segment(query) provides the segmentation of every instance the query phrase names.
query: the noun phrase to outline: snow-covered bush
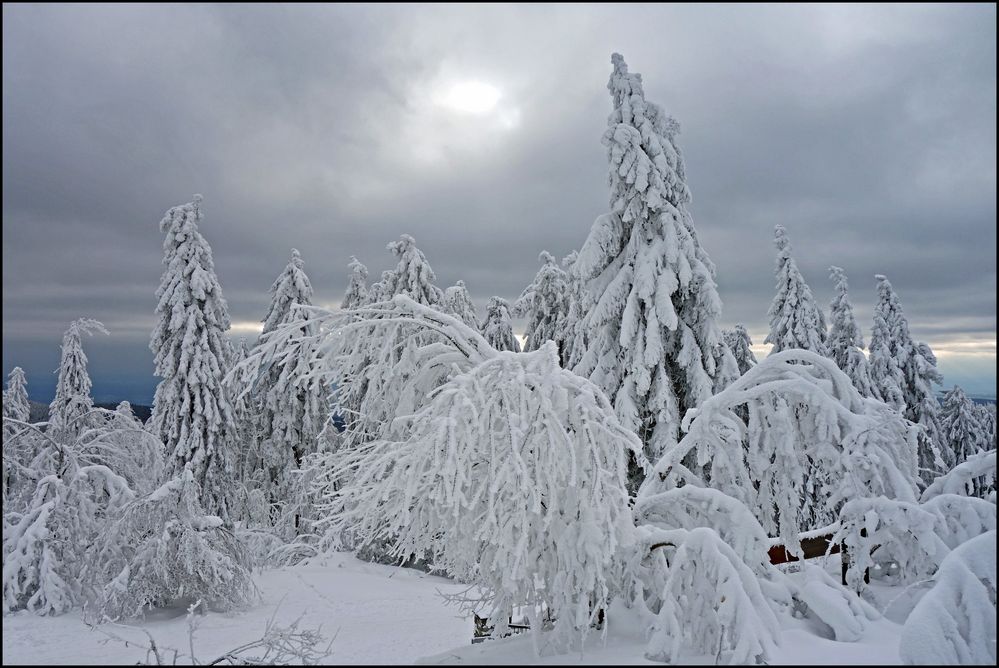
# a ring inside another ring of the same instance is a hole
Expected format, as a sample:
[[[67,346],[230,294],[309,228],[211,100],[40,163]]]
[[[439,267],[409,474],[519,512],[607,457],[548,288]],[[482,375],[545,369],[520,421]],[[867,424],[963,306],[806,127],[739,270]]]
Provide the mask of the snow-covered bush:
[[[84,581],[90,577],[86,563],[87,556],[104,527],[106,519],[134,497],[126,481],[103,465],[91,465],[78,468],[71,465],[64,477],[52,474],[42,477],[37,484],[34,496],[25,512],[5,514],[3,541],[3,614],[23,608],[38,614],[58,614],[68,610],[80,601]]]
[[[659,548],[669,552],[667,578],[660,597],[661,606],[654,622],[646,655],[649,659],[677,663],[682,648],[714,656],[716,664],[763,663],[779,641],[779,627],[776,616],[761,589],[756,575],[726,542],[710,529],[702,527],[688,531],[680,529],[657,532],[655,540],[669,544]]]
[[[919,430],[883,403],[861,396],[848,378],[832,360],[807,350],[791,349],[767,357],[738,380],[684,416],[685,437],[663,455],[639,492],[642,498],[686,484],[717,489],[747,505],[769,535],[779,537],[792,553],[798,550],[798,534],[833,522],[841,505],[851,499],[881,495],[914,503],[917,495],[916,438]],[[738,408],[745,407],[748,422],[740,416]]]
[[[997,657],[996,646],[996,613],[997,591],[996,564],[996,531],[992,530],[962,544],[947,555],[933,579],[934,585],[917,604],[905,622],[901,635],[900,652],[903,661],[908,664],[972,664],[995,665]]]
[[[140,615],[148,608],[171,604],[185,599],[200,600],[211,607],[227,610],[247,605],[256,594],[244,548],[219,517],[205,513],[200,503],[198,486],[190,466],[186,466],[180,473],[149,494],[128,503],[100,535],[89,564],[95,585],[94,598],[91,610],[97,619],[116,619]]]
[[[831,542],[844,544],[849,556],[849,567],[846,574],[847,583],[857,591],[863,588],[864,573],[878,561],[892,561],[898,565],[900,578],[904,581],[924,579],[936,571],[950,551],[965,541],[996,528],[995,505],[984,500],[941,493],[922,504],[889,499],[884,497],[855,499],[845,504],[840,512],[838,528]]]

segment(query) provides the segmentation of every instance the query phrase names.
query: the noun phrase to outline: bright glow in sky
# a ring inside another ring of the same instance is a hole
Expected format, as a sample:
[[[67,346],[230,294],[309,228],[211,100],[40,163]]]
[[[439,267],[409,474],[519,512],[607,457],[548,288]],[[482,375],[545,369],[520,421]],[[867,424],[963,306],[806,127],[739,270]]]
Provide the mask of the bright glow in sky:
[[[456,83],[450,86],[443,95],[438,98],[438,103],[455,111],[473,114],[484,114],[494,109],[502,94],[496,87],[476,80],[469,80]]]

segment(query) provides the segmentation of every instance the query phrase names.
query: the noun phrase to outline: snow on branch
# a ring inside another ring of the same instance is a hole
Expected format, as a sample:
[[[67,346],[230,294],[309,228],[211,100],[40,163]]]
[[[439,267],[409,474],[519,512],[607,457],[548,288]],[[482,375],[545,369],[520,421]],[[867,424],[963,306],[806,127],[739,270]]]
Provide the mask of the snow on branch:
[[[985,452],[981,452],[972,455],[945,474],[936,478],[932,482],[922,493],[921,500],[925,502],[941,494],[948,494],[969,495],[977,487],[974,483],[976,479],[983,479],[982,488],[986,488],[991,484],[994,490],[996,475],[996,448]]]

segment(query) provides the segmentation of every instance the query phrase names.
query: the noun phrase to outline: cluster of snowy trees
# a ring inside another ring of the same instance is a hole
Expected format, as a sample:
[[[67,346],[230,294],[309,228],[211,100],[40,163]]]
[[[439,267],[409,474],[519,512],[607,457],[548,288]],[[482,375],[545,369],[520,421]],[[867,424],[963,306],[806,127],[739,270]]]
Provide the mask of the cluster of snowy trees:
[[[992,616],[995,599],[995,542],[979,539],[995,529],[995,416],[954,387],[940,407],[932,388],[942,380],[929,346],[913,340],[892,285],[880,275],[868,356],[840,268],[830,268],[836,292],[828,323],[793,259],[787,231],[777,226],[777,293],[769,312],[771,354],[758,362],[745,326],[722,332],[715,269],[693,226],[678,122],[645,98],[642,80],[614,53],[607,131],[609,211],[597,218],[582,246],[561,261],[542,251],[540,270],[514,303],[492,296],[481,319],[463,281],[442,290],[425,255],[408,234],[387,246],[397,264],[370,285],[368,268],[351,257],[346,292],[339,310],[318,308],[298,250],[274,282],[260,340],[252,347],[231,344],[229,315],[208,244],[200,232],[202,198],[169,210],[163,219],[164,267],[151,342],[159,383],[150,420],[143,426],[124,403],[116,412],[93,408],[81,335],[105,330],[95,321],[77,320],[67,332],[49,423],[29,424],[24,374],[15,368],[3,397],[3,609],[56,613],[81,604],[98,619],[132,617],[152,607],[193,600],[228,610],[253,601],[252,567],[292,562],[343,547],[398,562],[414,560],[471,584],[501,633],[515,608],[526,608],[538,644],[561,649],[606,626],[615,603],[632,609],[649,629],[648,657],[673,661],[689,650],[734,663],[764,661],[779,639],[779,618],[794,611],[821,619],[843,640],[857,640],[876,612],[863,600],[864,570],[880,558],[899,564],[903,580],[935,578],[934,607],[922,606],[913,624],[970,614],[954,587],[971,587],[991,557]],[[766,552],[776,542],[800,557],[800,537],[832,532],[851,554],[847,588],[812,565],[790,574],[771,565]],[[947,641],[954,657],[995,658],[995,644],[963,629]],[[513,332],[513,315],[527,320],[523,346]]]

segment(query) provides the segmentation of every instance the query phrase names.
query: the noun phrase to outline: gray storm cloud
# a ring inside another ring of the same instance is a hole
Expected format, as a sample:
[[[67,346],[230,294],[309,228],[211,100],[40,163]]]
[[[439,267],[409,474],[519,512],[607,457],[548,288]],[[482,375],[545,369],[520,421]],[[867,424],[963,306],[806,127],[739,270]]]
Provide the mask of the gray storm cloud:
[[[610,105],[605,87],[611,51],[620,51],[643,77],[648,98],[663,105],[679,120],[697,231],[716,265],[726,326],[743,321],[761,340],[773,287],[773,225],[787,226],[799,265],[821,303],[831,298],[827,266],[844,266],[862,326],[868,331],[875,272],[889,275],[917,335],[938,345],[969,340],[993,367],[996,320],[996,11],[994,6],[735,7],[607,6],[3,6],[3,367],[25,366],[31,383],[49,383],[65,324],[83,314],[106,322],[114,339],[92,343],[95,392],[124,393],[151,386],[151,356],[145,349],[159,276],[162,240],[156,225],[166,208],[205,194],[205,233],[235,322],[257,322],[266,310],[267,288],[286,263],[290,247],[301,248],[320,303],[339,304],[351,254],[378,274],[392,263],[384,244],[405,232],[414,235],[445,286],[463,278],[480,307],[491,294],[514,298],[535,273],[540,249],[563,255],[583,242],[594,218],[607,208],[606,155],[600,142]],[[494,116],[458,115],[433,103],[434,91],[454,80],[488,82],[502,93]]]

